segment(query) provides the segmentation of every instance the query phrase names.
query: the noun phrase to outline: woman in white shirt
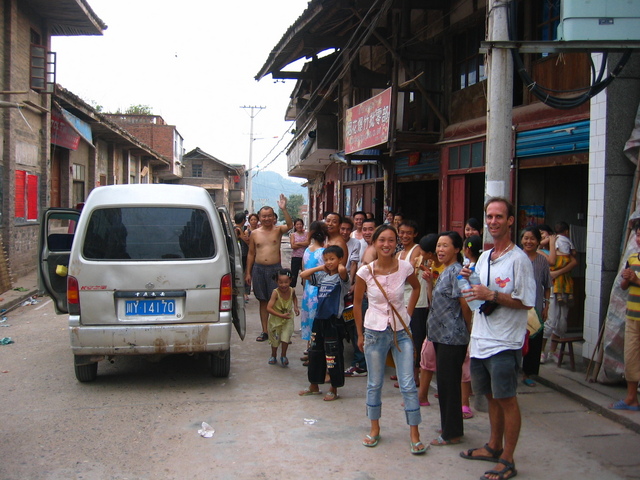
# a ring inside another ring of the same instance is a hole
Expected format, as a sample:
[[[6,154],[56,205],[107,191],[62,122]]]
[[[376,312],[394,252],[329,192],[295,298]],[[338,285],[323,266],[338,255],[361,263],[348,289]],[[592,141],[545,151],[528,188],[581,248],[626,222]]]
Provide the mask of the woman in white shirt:
[[[372,241],[378,258],[368,265],[364,265],[358,270],[354,294],[354,311],[359,347],[365,354],[368,371],[367,398],[367,415],[371,422],[370,432],[362,442],[364,446],[375,447],[380,440],[381,392],[384,381],[386,354],[391,351],[395,365],[401,392],[404,400],[404,406],[407,422],[410,427],[410,450],[412,454],[424,454],[428,447],[421,442],[418,426],[421,422],[420,407],[413,373],[414,351],[408,325],[420,293],[418,280],[411,264],[394,256],[397,242],[397,232],[393,226],[385,224],[378,227],[373,236]],[[404,295],[405,283],[409,283],[413,290],[408,303],[405,308]],[[365,318],[362,317],[362,301],[366,291],[369,304]]]

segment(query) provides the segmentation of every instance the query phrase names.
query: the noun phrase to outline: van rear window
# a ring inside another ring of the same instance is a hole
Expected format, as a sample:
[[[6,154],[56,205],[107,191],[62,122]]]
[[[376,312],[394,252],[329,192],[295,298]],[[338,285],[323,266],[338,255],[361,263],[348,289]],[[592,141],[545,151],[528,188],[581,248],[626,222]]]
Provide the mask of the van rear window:
[[[88,259],[105,260],[152,260],[197,259],[212,258],[216,252],[211,223],[205,211],[193,208],[147,207],[129,207],[125,208],[108,208],[98,209],[92,212],[84,239],[83,256]]]

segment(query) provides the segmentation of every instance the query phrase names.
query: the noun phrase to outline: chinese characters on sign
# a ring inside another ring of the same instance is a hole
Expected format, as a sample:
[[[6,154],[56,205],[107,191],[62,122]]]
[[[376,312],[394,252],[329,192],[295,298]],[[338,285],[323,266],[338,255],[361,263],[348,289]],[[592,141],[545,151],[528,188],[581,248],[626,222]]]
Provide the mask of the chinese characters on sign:
[[[348,109],[346,114],[345,143],[345,153],[349,154],[381,144],[388,141],[391,97],[391,87],[381,93],[352,108]]]
[[[80,137],[72,127],[70,126],[68,121],[56,110],[52,110],[51,117],[51,143],[72,150],[77,150],[79,145]]]

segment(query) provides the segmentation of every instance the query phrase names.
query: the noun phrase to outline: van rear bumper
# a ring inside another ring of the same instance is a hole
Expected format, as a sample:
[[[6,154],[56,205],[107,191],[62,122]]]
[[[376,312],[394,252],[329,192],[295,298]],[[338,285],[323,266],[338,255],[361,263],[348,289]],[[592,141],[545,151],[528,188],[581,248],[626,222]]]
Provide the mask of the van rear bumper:
[[[85,326],[70,326],[69,330],[72,350],[73,355],[124,355],[185,353],[222,351],[230,348],[231,323],[205,323],[201,324],[145,325]]]

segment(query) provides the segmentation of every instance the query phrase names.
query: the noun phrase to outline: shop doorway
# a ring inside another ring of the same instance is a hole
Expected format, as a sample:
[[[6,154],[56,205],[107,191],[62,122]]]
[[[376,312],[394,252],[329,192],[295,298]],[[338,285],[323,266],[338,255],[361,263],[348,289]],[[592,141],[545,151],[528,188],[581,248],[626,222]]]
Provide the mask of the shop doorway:
[[[568,320],[568,330],[576,332],[582,331],[584,318],[586,255],[586,224],[588,200],[588,164],[550,166],[535,168],[520,168],[518,172],[517,193],[517,207],[518,211],[517,232],[527,224],[547,224],[553,229],[556,222],[563,221],[570,225],[572,239],[577,251],[578,265],[573,271],[575,305],[570,309]]]
[[[403,217],[415,220],[418,224],[419,232],[419,238],[429,233],[437,233],[439,230],[438,214],[440,206],[440,197],[439,180],[431,180],[416,182],[398,182],[397,187],[398,191],[397,195],[396,210],[403,214]]]

